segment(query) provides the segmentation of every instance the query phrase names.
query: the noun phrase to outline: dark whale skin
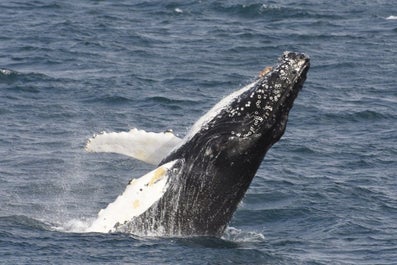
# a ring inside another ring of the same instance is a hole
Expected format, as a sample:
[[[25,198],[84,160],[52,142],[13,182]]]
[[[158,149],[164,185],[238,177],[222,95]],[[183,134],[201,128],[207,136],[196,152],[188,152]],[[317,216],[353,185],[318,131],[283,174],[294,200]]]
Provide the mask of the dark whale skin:
[[[171,152],[159,165],[172,161],[177,161],[169,171],[168,187],[162,198],[152,205],[149,209],[126,224],[120,225],[116,230],[137,234],[164,236],[221,236],[248,188],[268,149],[280,139],[285,130],[289,113],[294,101],[302,87],[310,66],[310,58],[304,54],[292,52],[284,52],[275,66],[252,84],[234,93],[217,105],[193,126],[192,131],[184,140],[182,144]]]

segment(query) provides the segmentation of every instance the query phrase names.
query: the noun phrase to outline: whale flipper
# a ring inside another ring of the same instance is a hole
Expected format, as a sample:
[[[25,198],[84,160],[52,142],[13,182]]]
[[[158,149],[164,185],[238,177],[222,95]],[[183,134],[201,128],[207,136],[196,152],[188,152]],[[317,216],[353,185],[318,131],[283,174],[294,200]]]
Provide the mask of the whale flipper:
[[[141,215],[144,212],[163,196],[167,189],[169,184],[168,180],[172,175],[177,173],[179,164],[183,162],[182,160],[175,160],[160,166],[154,170],[139,178],[131,180],[122,194],[116,198],[114,202],[109,204],[106,208],[99,211],[97,219],[93,223],[87,230],[87,232],[114,232],[118,227],[123,225],[129,221],[134,217]]]
[[[118,132],[104,133],[96,135],[89,139],[85,147],[86,151],[91,152],[100,152],[117,153],[132,157],[150,164],[156,165],[177,145],[181,142],[181,139],[176,136],[171,132],[167,131],[162,133],[147,132],[143,130],[133,129],[127,132]]]

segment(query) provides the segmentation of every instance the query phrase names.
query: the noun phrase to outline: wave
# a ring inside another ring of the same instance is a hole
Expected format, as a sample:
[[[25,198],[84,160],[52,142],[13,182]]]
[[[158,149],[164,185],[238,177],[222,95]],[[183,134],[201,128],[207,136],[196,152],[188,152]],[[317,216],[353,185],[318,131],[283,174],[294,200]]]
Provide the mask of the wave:
[[[327,118],[325,119],[335,120],[339,122],[353,122],[370,121],[389,120],[387,119],[393,120],[394,116],[392,115],[379,112],[371,110],[364,110],[360,111],[352,112],[328,113],[323,116],[323,117]]]
[[[179,110],[183,109],[183,106],[191,106],[200,105],[200,103],[194,100],[186,99],[178,99],[157,95],[159,96],[148,96],[141,98],[133,98],[129,96],[119,95],[96,95],[95,97],[83,99],[82,102],[92,104],[90,103],[101,104],[108,106],[124,106],[140,108],[148,108],[152,109],[153,107],[158,106],[168,109],[175,110]]]
[[[4,216],[0,217],[0,227],[6,227],[4,228],[10,227],[23,229],[30,230],[51,230],[51,225],[47,223],[27,216],[21,215],[12,215],[8,216]]]
[[[21,74],[16,71],[10,69],[2,68],[4,69],[0,69],[0,82],[8,82],[16,80],[17,78],[17,77]]]
[[[14,71],[9,69],[0,69],[0,74],[5,76],[9,76],[18,73]]]
[[[242,4],[241,3],[237,4],[231,4],[227,3],[227,4],[219,2],[215,2],[217,3],[214,3],[213,10],[234,15],[238,15],[239,16],[252,18],[255,17],[260,17],[264,15],[264,14],[277,13],[283,12],[287,9],[286,8],[276,5],[269,5],[260,3]]]
[[[85,100],[82,102],[89,103],[102,103],[112,105],[114,104],[117,105],[127,104],[133,101],[130,98],[119,95],[105,95],[107,96],[98,97],[91,99]]]
[[[32,231],[53,231],[69,233],[85,233],[87,229],[92,223],[93,219],[73,219],[58,223],[52,222],[45,220],[41,220],[23,215],[12,215],[8,216],[4,216],[0,217],[0,229],[2,234],[4,231],[8,231],[11,226],[13,229],[17,228],[21,230]]]
[[[251,19],[254,18],[269,17],[273,20],[280,20],[286,18],[327,18],[331,19],[336,18],[340,18],[340,15],[334,13],[328,12],[314,12],[309,9],[311,8],[296,8],[289,6],[284,6],[277,4],[266,4],[260,3],[240,4],[242,3],[235,4],[231,4],[224,2],[216,2],[210,8],[215,11],[231,15],[234,15]]]
[[[5,82],[7,83],[19,81],[23,82],[27,82],[44,80],[48,80],[51,78],[50,77],[44,74],[32,72],[26,72],[28,73],[20,72],[6,68],[0,68],[0,84],[1,82]]]
[[[391,15],[386,18],[388,20],[397,20],[397,16],[395,16]]]
[[[182,105],[185,106],[189,106],[193,104],[197,104],[197,101],[185,99],[179,99],[171,98],[163,96],[152,96],[150,97],[146,97],[144,101],[150,101],[148,102],[158,103],[162,105],[174,105],[178,106]]]
[[[234,4],[230,5],[226,4],[217,3],[215,4],[214,5],[214,9],[218,11],[222,11],[227,13],[236,14],[244,16],[252,16],[259,15],[263,14],[266,10],[275,10],[282,9],[279,7],[270,5],[270,6],[263,4],[256,3],[252,4]]]
[[[25,9],[30,11],[33,9],[50,9],[50,10],[54,9],[58,9],[62,8],[62,5],[57,3],[47,3],[44,1],[35,1],[19,2],[13,3],[15,2],[7,1],[5,6],[2,7],[7,8],[21,9],[21,10]]]

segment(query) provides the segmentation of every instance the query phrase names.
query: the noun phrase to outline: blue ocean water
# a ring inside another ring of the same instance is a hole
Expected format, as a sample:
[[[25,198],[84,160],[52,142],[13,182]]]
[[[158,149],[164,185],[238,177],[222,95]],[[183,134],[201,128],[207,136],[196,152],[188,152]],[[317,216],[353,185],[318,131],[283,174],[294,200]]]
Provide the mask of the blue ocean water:
[[[0,2],[0,264],[397,264],[397,5],[391,1],[178,1],[78,1],[10,0]],[[125,234],[78,233],[79,229],[96,216],[97,212],[120,194],[131,177],[140,177],[153,167],[121,155],[86,153],[83,148],[88,138],[101,131],[126,131],[135,127],[149,131],[160,132],[170,128],[182,136],[201,115],[224,96],[253,80],[261,69],[274,63],[284,50],[304,52],[311,56],[311,68],[306,82],[291,112],[285,135],[267,154],[249,190],[222,238],[142,238]]]

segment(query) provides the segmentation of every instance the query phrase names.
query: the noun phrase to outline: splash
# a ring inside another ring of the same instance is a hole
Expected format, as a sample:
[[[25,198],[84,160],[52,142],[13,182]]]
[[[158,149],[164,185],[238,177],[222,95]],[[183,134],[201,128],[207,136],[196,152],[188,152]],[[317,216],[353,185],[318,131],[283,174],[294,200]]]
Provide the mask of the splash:
[[[13,71],[8,69],[0,69],[0,74],[7,76],[14,74],[15,74],[17,73]]]
[[[227,227],[222,238],[224,240],[235,242],[262,242],[265,240],[265,236],[262,233],[258,232],[250,231],[246,231],[232,227]]]
[[[81,219],[83,220],[77,219],[71,219],[62,224],[52,224],[51,229],[56,231],[68,233],[86,233],[88,229],[93,221],[94,220],[86,219]]]

